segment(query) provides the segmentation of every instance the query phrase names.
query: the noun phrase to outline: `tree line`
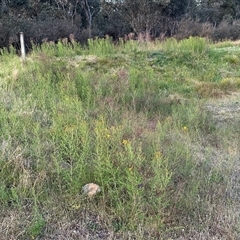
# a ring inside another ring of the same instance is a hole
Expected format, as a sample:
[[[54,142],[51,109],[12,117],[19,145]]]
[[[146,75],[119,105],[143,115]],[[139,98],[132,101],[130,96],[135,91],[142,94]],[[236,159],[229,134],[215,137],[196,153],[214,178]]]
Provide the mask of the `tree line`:
[[[26,39],[27,47],[33,42],[39,44],[45,41],[51,41],[55,42],[63,38],[69,38],[70,35],[77,41],[85,43],[88,38],[111,36],[115,40],[121,37],[126,39],[133,38],[139,38],[143,39],[173,37],[180,39],[191,36],[197,36],[208,37],[214,40],[230,39],[234,40],[240,38],[240,0],[138,0],[0,0],[0,47],[4,47],[18,44],[18,32],[23,31]]]

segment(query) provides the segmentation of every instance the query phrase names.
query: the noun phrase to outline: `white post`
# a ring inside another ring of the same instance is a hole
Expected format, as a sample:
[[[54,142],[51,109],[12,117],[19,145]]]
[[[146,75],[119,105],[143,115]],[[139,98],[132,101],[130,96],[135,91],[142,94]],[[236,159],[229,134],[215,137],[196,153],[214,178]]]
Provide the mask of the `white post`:
[[[23,32],[20,32],[20,39],[21,53],[22,59],[25,60],[26,59],[26,55],[24,41],[24,37]]]

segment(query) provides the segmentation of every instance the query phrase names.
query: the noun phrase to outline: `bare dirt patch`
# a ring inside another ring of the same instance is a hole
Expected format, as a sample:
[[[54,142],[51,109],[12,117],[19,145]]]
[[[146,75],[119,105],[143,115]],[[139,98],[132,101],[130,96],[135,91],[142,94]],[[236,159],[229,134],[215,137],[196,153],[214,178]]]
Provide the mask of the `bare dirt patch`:
[[[216,122],[216,126],[219,127],[228,127],[230,123],[230,125],[234,125],[240,121],[240,92],[234,92],[217,99],[209,100],[206,104],[205,106],[207,111],[211,113]]]

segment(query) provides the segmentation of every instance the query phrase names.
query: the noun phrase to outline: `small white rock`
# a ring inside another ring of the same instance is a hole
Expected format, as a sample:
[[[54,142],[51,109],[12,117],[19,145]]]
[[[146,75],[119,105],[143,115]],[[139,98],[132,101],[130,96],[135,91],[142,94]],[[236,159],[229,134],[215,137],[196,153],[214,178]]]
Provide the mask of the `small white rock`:
[[[100,186],[94,183],[89,183],[87,184],[82,187],[82,192],[83,190],[84,194],[88,195],[89,198],[91,198],[101,191]]]

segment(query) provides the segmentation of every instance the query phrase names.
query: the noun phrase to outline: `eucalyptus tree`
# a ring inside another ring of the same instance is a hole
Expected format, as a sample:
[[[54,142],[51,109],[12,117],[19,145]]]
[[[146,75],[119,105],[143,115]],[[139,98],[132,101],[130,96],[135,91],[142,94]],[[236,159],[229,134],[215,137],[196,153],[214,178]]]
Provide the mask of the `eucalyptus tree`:
[[[239,5],[240,1],[238,0],[199,0],[198,3],[199,12],[198,14],[201,20],[205,22],[208,21],[213,23],[217,25],[218,24],[224,19],[233,19],[237,18],[239,10]]]
[[[100,1],[98,0],[82,0],[81,3],[82,8],[84,9],[85,15],[86,20],[88,24],[87,25],[89,37],[90,38],[92,37],[92,33],[93,17],[97,15],[97,14],[100,10]]]
[[[161,17],[164,9],[170,2],[170,0],[102,0],[102,6],[106,11],[112,11],[120,13],[123,18],[130,24],[134,32],[138,34],[141,33],[151,33]]]
[[[198,5],[198,0],[184,0],[178,1],[180,0],[171,0],[170,2],[164,11],[164,12],[167,16],[175,19],[179,19],[182,17],[191,17],[194,15]]]

